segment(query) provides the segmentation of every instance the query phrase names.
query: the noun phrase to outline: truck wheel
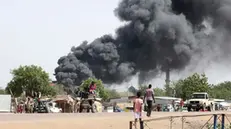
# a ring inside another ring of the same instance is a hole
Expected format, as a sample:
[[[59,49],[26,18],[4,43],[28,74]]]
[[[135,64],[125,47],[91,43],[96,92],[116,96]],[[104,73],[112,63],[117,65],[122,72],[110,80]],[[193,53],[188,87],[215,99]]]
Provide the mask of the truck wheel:
[[[196,111],[199,112],[201,110],[203,110],[203,106],[202,106],[198,104],[196,108]]]
[[[188,105],[187,108],[188,112],[191,112],[191,105]]]
[[[84,107],[80,106],[79,113],[82,113],[83,108]]]
[[[207,110],[211,112],[211,109],[209,105],[207,108]]]

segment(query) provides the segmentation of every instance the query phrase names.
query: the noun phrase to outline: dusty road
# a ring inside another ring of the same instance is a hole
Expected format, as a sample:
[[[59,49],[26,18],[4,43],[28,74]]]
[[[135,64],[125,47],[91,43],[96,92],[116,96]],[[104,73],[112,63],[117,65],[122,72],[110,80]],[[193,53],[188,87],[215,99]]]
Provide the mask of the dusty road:
[[[132,113],[97,113],[93,114],[0,114],[0,125],[1,129],[57,129],[128,129],[130,120],[133,120],[133,116]],[[211,112],[203,113],[181,113],[175,112],[177,113],[161,112],[153,112],[152,118],[160,118],[168,116],[195,115],[207,115],[209,116],[192,117],[188,117],[184,119],[184,125],[183,125],[185,129],[197,129],[203,125],[211,116]],[[170,125],[170,119],[168,118],[164,120],[152,121],[148,122],[146,128],[155,129],[168,129]],[[182,123],[182,118],[175,118],[172,122],[173,129],[180,129],[182,126],[181,121]],[[222,112],[212,112],[221,114]],[[223,113],[227,114],[231,114],[231,113],[225,112]],[[144,117],[145,120],[149,118]],[[209,122],[212,123],[212,120]]]

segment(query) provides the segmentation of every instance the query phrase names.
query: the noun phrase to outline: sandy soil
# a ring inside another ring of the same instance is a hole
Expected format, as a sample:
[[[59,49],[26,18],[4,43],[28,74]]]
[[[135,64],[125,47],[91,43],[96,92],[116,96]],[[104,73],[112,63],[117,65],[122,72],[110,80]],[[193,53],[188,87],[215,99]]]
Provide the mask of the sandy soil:
[[[97,113],[93,114],[0,114],[0,125],[1,129],[129,129],[129,121],[133,120],[133,116],[132,113]],[[181,113],[175,112],[177,113],[161,112],[153,112],[152,118],[148,118],[144,117],[144,120],[167,117],[167,116],[196,115],[207,115],[209,116],[192,117],[188,117],[184,119],[184,123],[183,125],[185,129],[198,129],[211,117],[210,113]],[[144,122],[149,126],[144,129],[169,129],[170,125],[170,118],[167,118],[163,120]],[[182,118],[175,118],[172,122],[173,129],[182,129]],[[212,112],[215,113],[221,114],[222,112]],[[213,118],[210,122],[212,123]],[[226,114],[228,112],[224,112]]]

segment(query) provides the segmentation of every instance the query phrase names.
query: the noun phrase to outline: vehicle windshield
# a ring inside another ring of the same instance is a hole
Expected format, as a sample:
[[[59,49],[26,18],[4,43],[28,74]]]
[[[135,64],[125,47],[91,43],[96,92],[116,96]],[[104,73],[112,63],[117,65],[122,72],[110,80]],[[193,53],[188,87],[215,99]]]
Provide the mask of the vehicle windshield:
[[[205,99],[205,94],[193,94],[192,98],[195,99]]]

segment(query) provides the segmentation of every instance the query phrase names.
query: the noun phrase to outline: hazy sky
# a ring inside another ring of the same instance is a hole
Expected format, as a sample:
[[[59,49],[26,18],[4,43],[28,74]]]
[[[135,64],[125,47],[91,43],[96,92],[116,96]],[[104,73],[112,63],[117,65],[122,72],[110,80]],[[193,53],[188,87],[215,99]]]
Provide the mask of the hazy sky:
[[[20,65],[29,65],[33,64],[41,66],[49,73],[51,78],[54,79],[53,75],[55,67],[57,66],[57,60],[62,56],[66,55],[70,50],[72,46],[77,46],[84,40],[92,41],[94,39],[105,34],[110,33],[114,34],[115,29],[122,24],[114,15],[113,10],[117,7],[119,0],[0,0],[0,43],[1,47],[0,52],[1,64],[0,71],[0,87],[5,87],[11,78],[10,71],[11,69],[16,68]]]
[[[54,79],[53,73],[55,68],[57,67],[57,61],[60,57],[68,54],[72,46],[77,46],[85,40],[91,41],[105,34],[114,34],[116,28],[123,24],[115,16],[113,11],[117,7],[119,0],[0,0],[0,43],[1,47],[0,52],[1,64],[0,71],[0,87],[5,87],[11,78],[10,70],[19,67],[19,65],[29,65],[33,64],[41,66],[50,74],[51,79]],[[206,66],[207,70],[204,70],[209,78],[210,83],[216,83],[227,80],[230,80],[230,75],[229,71],[230,67],[226,64],[223,64],[223,66],[219,65]],[[157,77],[151,82],[156,86],[160,87],[164,84],[165,74]],[[132,79],[132,81],[124,85],[132,85],[137,84],[137,79]],[[181,74],[172,74],[172,80],[175,77],[185,77]]]

